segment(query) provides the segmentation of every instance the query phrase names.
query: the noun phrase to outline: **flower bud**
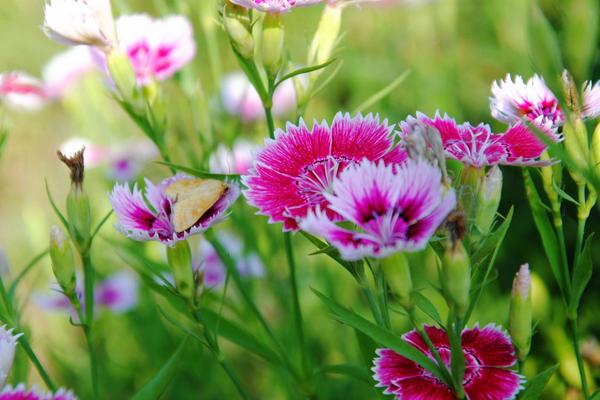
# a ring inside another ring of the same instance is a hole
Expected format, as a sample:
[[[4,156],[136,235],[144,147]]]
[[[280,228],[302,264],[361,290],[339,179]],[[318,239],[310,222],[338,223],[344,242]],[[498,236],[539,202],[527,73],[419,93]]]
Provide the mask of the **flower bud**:
[[[593,171],[597,179],[600,179],[600,124],[599,122],[593,133],[591,147],[591,157],[590,155]]]
[[[483,183],[485,174],[485,170],[482,168],[477,168],[470,166],[465,166],[461,172],[460,181],[461,182],[460,189],[459,201],[467,216],[467,221],[473,221],[477,207],[477,197]]]
[[[55,278],[67,297],[71,298],[75,295],[76,289],[76,279],[74,259],[69,240],[63,232],[58,226],[53,225],[51,229],[50,242],[50,248],[49,246],[52,268]]]
[[[192,268],[192,257],[190,247],[186,240],[176,241],[173,246],[167,246],[167,255],[168,263],[170,267],[175,281],[175,285],[179,293],[187,299],[193,301],[195,294],[194,274]]]
[[[413,305],[411,298],[411,293],[413,289],[410,267],[408,261],[403,253],[396,253],[394,255],[384,259],[381,262],[382,269],[386,280],[393,292],[398,298],[400,305],[407,310],[411,309]]]
[[[441,285],[446,299],[450,306],[454,307],[457,316],[460,318],[464,317],[469,306],[469,301],[471,278],[471,270],[469,257],[461,241],[457,241],[448,245],[442,258],[441,280],[442,279]]]
[[[563,92],[566,105],[570,110],[576,113],[580,112],[578,93],[575,83],[571,74],[565,69],[561,75],[561,79],[563,88]]]
[[[4,325],[0,327],[0,387],[3,387],[11,370],[15,355],[15,351],[17,340],[22,334],[13,335],[13,329],[7,329],[6,325]]]
[[[235,50],[245,59],[252,59],[254,56],[254,40],[252,34],[252,21],[250,15],[249,10],[243,7],[226,2],[223,11],[223,26]]]
[[[523,264],[513,280],[512,294],[510,304],[510,332],[519,360],[524,361],[529,353],[531,343],[532,329],[532,313],[531,290],[531,277],[528,264]]]
[[[322,64],[330,60],[332,54],[338,39],[341,26],[342,14],[343,7],[327,4],[324,9],[316,32],[311,43],[308,54],[307,65],[311,66]],[[311,73],[311,81],[315,81],[320,74],[321,70]]]
[[[586,127],[583,121],[579,116],[568,121],[563,128],[565,150],[575,164],[576,167],[583,170],[588,168],[589,152],[589,146]],[[583,179],[578,171],[573,171],[569,169],[569,172],[577,184],[583,184]]]
[[[137,89],[137,79],[129,58],[123,51],[113,51],[107,58],[107,65],[112,79],[118,91],[124,100],[132,100]]]
[[[267,13],[264,19],[262,37],[262,61],[266,71],[271,78],[276,77],[281,68],[283,56],[285,33],[283,25],[281,21],[281,15],[278,13]]]
[[[489,170],[484,179],[481,187],[477,194],[477,201],[475,219],[475,223],[481,234],[486,236],[489,232],[494,221],[496,213],[498,209],[501,197],[503,179],[502,178],[502,172],[498,166],[494,166],[491,170]]]
[[[84,168],[84,148],[68,157],[59,151],[57,153],[59,158],[70,170],[71,188],[67,197],[67,216],[71,237],[80,253],[84,253],[89,250],[91,235],[91,210],[88,196],[83,190]]]
[[[552,204],[558,204],[559,200],[557,191],[555,189],[555,185],[560,187],[562,180],[562,166],[560,163],[556,163],[556,164],[548,166],[540,167],[539,169],[541,173],[543,186],[545,192],[549,199]],[[542,160],[549,160],[550,158],[546,150],[541,157]]]

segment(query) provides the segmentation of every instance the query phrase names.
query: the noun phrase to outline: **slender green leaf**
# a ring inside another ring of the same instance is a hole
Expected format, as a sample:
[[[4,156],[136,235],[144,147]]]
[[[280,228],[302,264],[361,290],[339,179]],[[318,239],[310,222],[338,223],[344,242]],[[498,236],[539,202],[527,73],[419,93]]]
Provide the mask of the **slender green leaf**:
[[[108,220],[112,214],[113,212],[112,208],[102,219],[98,224],[94,230],[94,231],[91,236],[91,239],[89,240],[93,240],[98,233],[102,227]]]
[[[326,62],[318,65],[301,68],[291,72],[285,75],[279,80],[275,83],[272,89],[273,91],[281,84],[287,80],[299,75],[300,75],[323,69],[335,62],[338,59],[334,58]]]
[[[217,325],[219,335],[226,339],[255,354],[270,363],[277,365],[282,365],[279,356],[267,346],[260,341],[255,337],[249,333],[247,329],[219,315],[210,309],[202,308],[201,311],[203,320],[212,331],[216,331]]]
[[[19,274],[14,280],[11,284],[8,291],[8,296],[10,299],[14,298],[15,291],[19,284],[22,280],[45,256],[49,254],[49,249],[45,249],[45,250],[37,255],[21,270]]]
[[[561,267],[561,262],[559,246],[557,237],[546,212],[543,207],[542,202],[534,183],[528,170],[523,169],[524,182],[527,196],[530,206],[533,218],[539,234],[541,238],[543,247],[551,267],[554,276],[560,288],[561,293],[565,293],[564,281],[565,283],[567,278],[562,276]]]
[[[5,149],[8,137],[8,132],[6,128],[0,128],[0,158],[2,157],[4,150]]]
[[[69,226],[69,224],[64,216],[56,205],[53,198],[48,185],[47,180],[45,180],[45,185],[47,196],[54,211],[66,230],[70,231]]]
[[[439,367],[423,353],[407,343],[399,336],[388,330],[374,324],[352,311],[347,309],[317,290],[312,289],[315,294],[321,299],[332,312],[339,321],[360,331],[372,338],[375,342],[393,350],[404,357],[416,363],[443,381],[443,376]]]
[[[358,329],[354,329],[361,355],[364,366],[369,367],[371,366],[378,347],[376,343],[368,336]]]
[[[553,188],[557,193],[560,197],[576,205],[577,206],[579,206],[579,202],[567,193],[561,188],[553,181]]]
[[[545,370],[537,375],[528,382],[527,383],[523,392],[519,395],[519,400],[536,400],[540,397],[543,390],[550,379],[558,367],[558,364]]]
[[[511,224],[514,213],[514,207],[510,208],[509,212],[500,226],[492,233],[485,237],[485,238],[479,247],[471,257],[472,264],[475,268],[498,249],[502,243]],[[479,272],[479,269],[475,270]]]
[[[548,83],[557,93],[560,89],[556,83],[563,69],[560,47],[556,33],[538,5],[536,0],[531,1],[531,9],[529,19],[529,48],[531,57],[535,67],[539,71],[548,79]]]
[[[362,261],[349,262],[342,259],[338,251],[327,243],[304,231],[301,231],[301,234],[317,247],[320,250],[312,254],[325,254],[331,258],[353,275],[355,279],[359,279],[358,271],[362,270]]]
[[[370,373],[368,369],[359,366],[347,364],[339,364],[333,365],[326,366],[316,371],[316,374],[334,374],[343,375],[353,379],[361,381],[369,385],[373,385],[373,380]]]
[[[590,400],[600,400],[600,389],[596,391],[590,396]]]
[[[217,174],[204,171],[171,163],[163,161],[158,161],[155,163],[162,165],[181,171],[200,178],[213,179],[225,181],[230,180],[238,182],[241,180],[241,176],[237,174]]]
[[[171,381],[177,369],[180,359],[183,354],[187,340],[187,335],[174,353],[153,378],[139,391],[132,397],[132,400],[154,400],[159,399],[166,389]]]
[[[573,271],[572,282],[572,289],[569,304],[569,314],[573,315],[577,315],[578,308],[580,303],[581,297],[592,276],[593,268],[591,249],[593,234],[590,234],[587,239],[583,248],[583,250],[578,262]]]
[[[400,86],[408,76],[411,71],[407,70],[398,77],[383,88],[371,96],[353,110],[353,114],[357,114],[362,112],[370,108],[384,98],[394,91],[398,86]]]
[[[442,326],[443,324],[440,316],[435,306],[428,298],[417,291],[412,291],[412,299],[414,303],[418,308],[435,321],[438,325]]]
[[[591,64],[597,53],[597,40],[593,39],[598,37],[598,24],[600,20],[600,3],[596,0],[571,0],[564,3],[565,10],[562,26],[563,31],[562,35],[565,58],[570,71],[575,76],[575,80],[581,82],[589,78]]]

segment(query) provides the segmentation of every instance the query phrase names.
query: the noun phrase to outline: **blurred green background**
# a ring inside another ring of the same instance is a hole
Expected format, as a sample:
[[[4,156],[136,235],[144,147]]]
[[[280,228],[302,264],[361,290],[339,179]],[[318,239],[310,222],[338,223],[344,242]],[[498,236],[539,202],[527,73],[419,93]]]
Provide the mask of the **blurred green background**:
[[[350,7],[344,12],[343,29],[345,34],[337,54],[344,64],[329,85],[315,97],[307,111],[306,119],[331,119],[338,110],[350,111],[409,69],[410,75],[398,88],[371,108],[394,124],[419,111],[431,114],[438,109],[464,121],[491,123],[499,131],[503,126],[491,120],[488,102],[491,82],[509,73],[530,76],[534,73],[527,25],[530,3],[526,0],[436,0],[401,2],[397,5]],[[10,135],[0,162],[0,247],[7,253],[12,276],[47,246],[49,227],[57,222],[45,195],[44,179],[61,205],[68,189],[67,170],[58,161],[54,152],[68,137],[81,136],[106,144],[143,136],[109,97],[98,76],[87,78],[63,100],[35,113],[3,112],[2,117]],[[524,197],[520,170],[506,167],[501,215],[515,206],[513,223],[496,264],[497,280],[488,287],[474,318],[484,324],[492,321],[506,325],[509,293],[513,275],[521,263],[528,262],[540,279],[534,289],[538,324],[531,357],[524,367],[528,376],[561,361],[561,374],[552,379],[546,398],[565,398],[578,379],[565,332],[562,308]],[[194,62],[165,87],[172,113],[171,146],[179,163],[190,162],[177,146],[192,128],[191,115],[205,115],[208,106],[212,115],[212,142],[230,142],[234,136],[260,139],[266,130],[262,124],[243,126],[218,110],[219,73],[239,70],[226,39],[217,24],[217,14],[201,0],[115,0],[115,13],[146,12],[156,16],[176,12],[186,13],[193,21],[198,48]],[[162,301],[142,287],[140,306],[125,315],[100,314],[97,324],[103,398],[124,399],[134,392],[171,356],[183,333],[163,318],[156,306]],[[358,310],[365,304],[349,274],[322,256],[305,256],[314,250],[301,236],[294,237],[299,261],[300,287],[311,356],[318,364],[362,363],[354,333],[335,322],[309,289],[315,286]],[[79,330],[69,325],[67,314],[47,314],[30,301],[32,292],[47,290],[51,274],[49,259],[44,259],[19,289],[19,298],[24,308],[23,318],[31,330],[33,346],[59,382],[76,390],[82,399],[90,397],[85,346]],[[1,0],[0,11],[0,71],[23,70],[36,77],[49,58],[64,48],[46,38],[40,27],[43,20],[43,0]],[[293,357],[298,356],[289,321],[287,270],[278,226],[265,227],[265,217],[250,218],[252,211],[239,203],[234,212],[244,216],[228,221],[230,229],[241,231],[237,222],[247,220],[256,241],[248,246],[258,248],[268,267],[267,277],[251,282],[262,308]],[[597,0],[544,0],[541,5],[561,41],[565,64],[579,81],[600,78],[600,62],[597,30],[585,31],[585,27],[599,23]],[[210,354],[191,341],[165,399],[228,399],[236,396],[233,388]],[[254,396],[263,399],[290,399],[289,383],[260,360],[223,340],[226,355]],[[319,20],[322,5],[294,11],[284,17],[291,61],[301,65]],[[339,375],[319,376],[319,399],[363,399],[377,396],[372,384]],[[127,246],[140,246],[117,235],[110,222],[104,227],[93,254],[100,276],[127,267],[114,251],[113,239]],[[107,194],[112,185],[101,168],[87,173],[86,189],[91,195],[96,221],[110,209]],[[584,299],[581,314],[583,337],[600,336],[600,324],[595,313],[600,304],[598,279],[594,277]],[[427,254],[413,256],[418,285],[426,287],[436,272]],[[208,99],[203,105],[182,100],[181,84],[198,79]],[[24,356],[20,353],[13,379],[40,382],[34,370],[28,373]],[[144,172],[155,180],[167,176],[168,170],[152,164]],[[219,71],[207,61],[208,45],[215,46],[219,54]],[[148,256],[162,260],[162,247],[152,243],[145,246]],[[408,329],[408,323],[399,315],[394,320],[399,335]],[[574,211],[566,208],[566,228],[573,231]],[[229,288],[228,299],[240,310],[234,289]],[[256,322],[246,317],[244,326],[256,333]],[[199,148],[199,165],[206,164],[206,149]],[[599,226],[596,209],[589,227],[591,231]],[[591,364],[590,373],[600,376],[598,366]]]

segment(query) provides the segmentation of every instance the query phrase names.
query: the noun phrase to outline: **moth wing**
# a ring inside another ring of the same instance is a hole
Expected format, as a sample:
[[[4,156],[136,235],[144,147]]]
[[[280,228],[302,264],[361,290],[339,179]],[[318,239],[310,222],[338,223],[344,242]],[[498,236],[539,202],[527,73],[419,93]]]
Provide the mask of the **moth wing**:
[[[178,197],[174,205],[173,216],[174,227],[177,232],[181,232],[193,226],[221,197],[227,188],[227,185],[221,181],[209,179],[205,180],[194,180],[196,185],[192,188],[189,184],[177,188],[177,190],[182,188],[185,190],[178,192]]]

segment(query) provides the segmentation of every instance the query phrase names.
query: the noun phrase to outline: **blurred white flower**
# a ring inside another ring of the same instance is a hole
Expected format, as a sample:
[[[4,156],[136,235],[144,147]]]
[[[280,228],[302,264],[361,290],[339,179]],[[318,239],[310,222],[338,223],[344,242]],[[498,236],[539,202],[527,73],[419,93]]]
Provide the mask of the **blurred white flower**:
[[[26,74],[20,71],[15,71],[6,73],[0,73],[0,100],[8,107],[17,111],[36,111],[42,108],[47,103],[47,94],[41,81]]]
[[[259,148],[259,146],[243,139],[238,139],[235,142],[231,150],[223,144],[219,145],[214,153],[209,157],[209,164],[211,172],[216,173],[223,173],[227,174],[231,173],[245,175],[252,165],[255,151]]]
[[[264,118],[264,111],[260,97],[255,89],[244,74],[240,72],[234,72],[223,77],[221,88],[221,96],[225,110],[230,114],[238,117],[245,122],[252,122]],[[272,112],[275,117],[283,117],[290,113],[295,107],[297,103],[296,91],[293,80],[290,78],[276,88],[273,98],[273,105]]]
[[[108,154],[107,150],[93,143],[88,139],[80,137],[72,137],[60,145],[59,150],[67,157],[71,157],[76,152],[84,148],[84,166],[87,168],[94,168],[104,161]]]
[[[100,283],[95,292],[96,305],[106,307],[114,313],[124,313],[134,308],[138,302],[138,281],[135,274],[127,270],[122,270],[112,275]]]
[[[0,388],[4,385],[12,367],[14,359],[17,340],[20,335],[13,335],[13,329],[7,329],[6,325],[3,326],[0,326]]]
[[[591,81],[587,81],[584,83],[583,94],[583,102],[582,117],[590,119],[594,119],[600,116],[600,81],[598,81],[593,85]]]
[[[45,4],[43,29],[47,36],[58,42],[69,45],[88,45],[95,46],[105,53],[109,53],[115,41],[115,29],[110,0],[50,0]]]
[[[76,46],[56,55],[47,63],[43,69],[42,75],[47,95],[52,98],[60,97],[73,83],[95,68],[95,64],[92,58],[89,46]]]

